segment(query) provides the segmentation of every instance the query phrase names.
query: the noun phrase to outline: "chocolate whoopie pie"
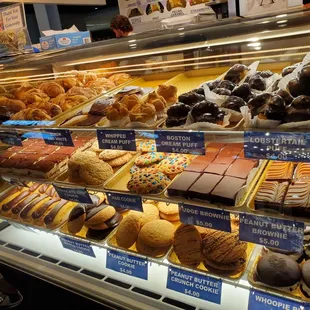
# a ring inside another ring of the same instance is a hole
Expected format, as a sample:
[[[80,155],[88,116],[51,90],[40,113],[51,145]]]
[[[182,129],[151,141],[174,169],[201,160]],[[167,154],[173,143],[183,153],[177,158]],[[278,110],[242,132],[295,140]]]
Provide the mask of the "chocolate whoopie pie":
[[[291,258],[283,254],[273,253],[266,254],[258,261],[256,272],[258,277],[261,282],[270,286],[277,287],[288,287],[293,286],[299,282],[301,278],[301,269],[298,263]]]

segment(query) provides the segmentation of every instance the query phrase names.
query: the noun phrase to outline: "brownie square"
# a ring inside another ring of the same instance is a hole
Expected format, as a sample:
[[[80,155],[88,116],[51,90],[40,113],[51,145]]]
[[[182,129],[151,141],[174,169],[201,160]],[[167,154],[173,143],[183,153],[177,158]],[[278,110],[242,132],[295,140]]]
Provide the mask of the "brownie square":
[[[202,173],[207,166],[214,160],[214,157],[212,156],[198,156],[191,162],[189,166],[185,168],[185,171],[189,171],[198,172]]]
[[[214,161],[211,163],[216,164],[231,165],[235,160],[235,158],[231,157],[218,157],[220,156],[216,157]]]
[[[211,155],[212,156],[216,156],[225,145],[224,143],[218,143],[212,142],[208,144],[206,148],[206,154],[207,156]]]
[[[230,157],[237,158],[241,151],[241,149],[235,149],[230,147],[226,147],[224,148],[219,152],[218,157]]]
[[[212,163],[208,165],[208,166],[204,171],[204,173],[209,173],[213,174],[224,175],[226,171],[229,167],[231,165],[227,164],[217,164],[213,162]]]
[[[242,159],[236,159],[234,163],[229,167],[225,173],[225,175],[239,178],[246,179],[253,168],[258,166],[258,160]]]
[[[235,200],[236,196],[240,189],[240,188],[246,184],[246,180],[237,178],[226,176],[217,184],[217,185],[211,193],[211,201],[213,202],[217,202],[225,204],[231,206],[235,206]]]
[[[187,194],[188,198],[193,199],[206,200],[210,200],[210,194],[211,192],[214,188],[220,181],[223,177],[219,175],[203,173],[201,176],[189,189]]]
[[[180,176],[173,181],[169,186],[167,190],[169,196],[175,196],[184,197],[186,198],[187,191],[194,182],[198,179],[201,174],[200,173],[185,171],[183,172],[182,172]]]

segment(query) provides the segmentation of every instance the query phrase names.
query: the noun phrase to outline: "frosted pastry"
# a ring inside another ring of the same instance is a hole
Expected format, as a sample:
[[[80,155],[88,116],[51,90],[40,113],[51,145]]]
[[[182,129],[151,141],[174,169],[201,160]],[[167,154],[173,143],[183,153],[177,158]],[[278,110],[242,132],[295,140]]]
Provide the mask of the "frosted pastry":
[[[273,161],[269,167],[266,175],[266,180],[288,180],[292,178],[293,170],[294,167],[292,162],[287,162]]]

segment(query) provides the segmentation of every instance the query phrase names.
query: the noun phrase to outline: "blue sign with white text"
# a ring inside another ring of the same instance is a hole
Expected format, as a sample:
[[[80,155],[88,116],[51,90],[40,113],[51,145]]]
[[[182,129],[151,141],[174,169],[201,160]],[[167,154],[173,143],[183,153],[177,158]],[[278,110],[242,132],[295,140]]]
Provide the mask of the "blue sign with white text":
[[[106,268],[134,277],[146,280],[148,279],[148,260],[137,257],[127,254],[123,253],[113,250],[107,250]]]
[[[218,304],[221,304],[222,284],[222,279],[216,279],[211,277],[198,274],[172,267],[168,267],[167,288],[183,294],[187,295],[204,300]]]
[[[310,161],[310,133],[293,133],[271,132],[244,132],[244,149],[245,157],[249,158],[264,159],[276,160],[289,161]]]
[[[141,196],[124,194],[109,192],[108,194],[107,192],[108,201],[111,206],[117,207],[125,209],[129,209],[138,211],[143,212],[142,204],[142,200]]]
[[[18,131],[4,131],[0,132],[0,141],[5,144],[13,145],[18,146],[23,146],[21,138],[17,132]]]
[[[7,126],[34,126],[47,127],[52,125],[55,124],[55,121],[45,121],[27,120],[9,120],[4,122],[3,121],[2,125]]]
[[[65,237],[61,236],[59,237],[63,247],[72,251],[82,254],[92,257],[96,257],[92,248],[92,247],[89,242],[86,242],[69,238],[70,237]]]
[[[135,135],[135,131],[133,130],[107,130],[99,129],[101,130],[97,130],[97,137],[100,150],[101,149],[123,150],[132,151],[136,151]]]
[[[184,154],[204,155],[205,153],[204,132],[181,132],[177,131],[173,132],[169,131],[155,131],[156,139],[155,138],[156,144],[157,152],[179,153]]]
[[[56,191],[60,198],[70,201],[73,201],[86,204],[93,204],[93,202],[88,192],[85,188],[66,188],[53,185]]]
[[[179,204],[180,219],[182,223],[204,227],[227,232],[231,232],[230,213],[227,211],[212,209],[197,206],[186,204]]]
[[[299,302],[288,299],[281,297],[272,295],[264,292],[258,291],[254,289],[252,289],[251,288],[249,297],[248,310],[271,310],[275,309],[288,310],[309,310],[310,308],[306,303]]]
[[[52,145],[63,146],[67,146],[72,147],[74,146],[70,131],[66,129],[45,129],[42,134],[42,136],[46,144]]]
[[[240,224],[239,229],[239,236],[240,240],[254,243],[266,246],[267,247],[296,252],[301,252],[303,247],[304,227],[304,222],[299,222],[281,219],[272,218],[243,213],[239,215]]]

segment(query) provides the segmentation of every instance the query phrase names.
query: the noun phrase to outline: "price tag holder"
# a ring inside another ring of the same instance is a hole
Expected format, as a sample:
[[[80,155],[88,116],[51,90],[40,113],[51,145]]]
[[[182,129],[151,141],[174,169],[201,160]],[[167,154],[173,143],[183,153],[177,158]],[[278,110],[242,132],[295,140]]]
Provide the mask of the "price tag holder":
[[[1,131],[0,134],[0,140],[2,143],[17,146],[23,146],[21,138],[18,133],[17,131],[12,130],[10,131]]]
[[[108,201],[111,206],[117,207],[125,209],[129,209],[138,211],[143,212],[142,204],[142,200],[141,196],[125,194],[116,193],[112,192],[108,192],[106,193],[107,195]]]
[[[55,121],[44,121],[26,120],[9,120],[4,122],[3,121],[2,125],[7,126],[16,126],[31,127],[35,126],[46,127],[51,126],[55,124]]]
[[[293,161],[306,161],[306,162],[310,161],[310,133],[293,133],[267,132],[244,132],[244,149],[245,157],[249,158],[266,159],[274,160]]]
[[[70,130],[64,129],[46,129],[42,131],[42,136],[46,144],[50,145],[63,146],[74,147],[74,144],[71,135]]]
[[[69,238],[70,237],[66,237],[60,236],[59,238],[62,244],[63,248],[82,254],[92,257],[96,257],[91,245],[90,244],[89,242],[86,242]]]
[[[101,149],[126,150],[129,151],[136,151],[135,132],[134,130],[105,130],[99,129],[101,130],[97,130],[97,137],[100,150]]]
[[[179,206],[180,219],[182,223],[186,224],[195,225],[199,226],[227,232],[231,232],[230,213],[227,211],[206,208],[192,205],[180,203]]]
[[[155,131],[155,136],[157,152],[179,153],[184,154],[205,155],[205,151],[204,132],[183,132],[175,131],[177,132],[167,131]]]
[[[88,192],[85,188],[66,188],[57,186],[53,184],[54,187],[56,191],[60,198],[70,201],[87,204],[93,204],[93,202]]]
[[[148,260],[137,257],[127,254],[123,253],[113,250],[107,250],[106,268],[131,276],[142,279],[148,280]]]
[[[222,279],[217,279],[207,276],[202,275],[179,269],[180,268],[169,267],[168,269],[167,288],[177,292],[217,304],[221,304],[222,286]]]
[[[242,213],[239,216],[240,223],[239,234],[240,241],[241,240],[258,244],[273,248],[295,252],[301,251],[303,247],[304,227],[304,223],[281,219],[278,219]]]
[[[305,303],[303,303],[295,301],[281,297],[272,295],[264,292],[258,291],[254,289],[251,289],[250,291],[248,307],[249,310],[273,310],[273,309],[277,310],[281,309],[288,310],[301,310],[310,309],[307,307],[305,307]]]

